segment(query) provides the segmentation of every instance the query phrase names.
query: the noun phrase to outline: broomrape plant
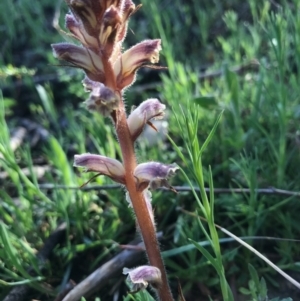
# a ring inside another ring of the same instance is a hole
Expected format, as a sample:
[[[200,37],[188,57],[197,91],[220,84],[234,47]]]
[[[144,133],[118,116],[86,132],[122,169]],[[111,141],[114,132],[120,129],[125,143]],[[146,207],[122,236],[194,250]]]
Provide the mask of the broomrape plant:
[[[134,143],[142,132],[145,125],[149,124],[156,131],[150,120],[163,118],[165,107],[158,99],[149,99],[143,102],[127,117],[123,96],[124,90],[134,83],[137,70],[143,66],[147,66],[158,62],[162,43],[159,39],[143,41],[123,52],[122,45],[126,35],[129,18],[139,9],[140,5],[136,6],[131,0],[65,0],[70,9],[65,19],[70,35],[81,43],[81,46],[68,43],[52,44],[55,57],[68,62],[71,66],[82,69],[85,73],[83,84],[89,96],[85,103],[88,110],[97,112],[111,119],[121,148],[122,156],[122,162],[101,155],[88,153],[75,155],[74,166],[83,167],[88,171],[93,171],[109,177],[116,182],[126,186],[126,198],[135,213],[136,221],[144,242],[149,261],[149,266],[142,266],[130,270],[125,267],[123,273],[128,275],[128,280],[133,292],[146,288],[149,283],[156,289],[160,300],[167,301],[173,301],[172,294],[169,287],[165,269],[156,235],[155,220],[151,204],[151,193],[148,189],[156,189],[163,186],[172,189],[168,182],[169,177],[173,176],[178,167],[174,164],[168,165],[156,162],[149,162],[137,164]]]

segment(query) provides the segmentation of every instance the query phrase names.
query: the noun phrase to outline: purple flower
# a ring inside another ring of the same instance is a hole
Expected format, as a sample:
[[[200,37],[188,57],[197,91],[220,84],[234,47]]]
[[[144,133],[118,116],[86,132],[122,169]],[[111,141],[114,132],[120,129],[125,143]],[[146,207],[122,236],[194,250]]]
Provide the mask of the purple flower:
[[[105,78],[104,70],[102,62],[101,56],[90,49],[83,47],[78,46],[68,43],[62,43],[58,44],[52,44],[53,52],[54,52],[54,56],[61,60],[69,62],[73,67],[77,67],[82,69],[85,71],[89,78],[95,81],[104,82]]]
[[[110,158],[104,156],[86,153],[87,154],[75,155],[74,158],[74,167],[85,167],[87,171],[93,171],[109,177],[113,180],[121,184],[125,184],[125,171],[122,163],[117,160]]]
[[[151,126],[156,130],[156,129],[149,120],[154,119],[162,119],[164,116],[164,111],[166,107],[165,105],[161,103],[158,99],[148,99],[140,104],[129,116],[127,120],[128,126],[133,139],[134,140],[138,139],[137,138],[141,133],[143,129],[145,124],[147,123]]]
[[[127,280],[129,283],[131,290],[132,293],[137,292],[143,289],[147,288],[148,284],[150,284],[155,288],[159,288],[162,282],[161,277],[161,273],[159,269],[155,267],[151,266],[142,266],[135,268],[131,269],[125,268],[123,270],[123,274],[128,274]]]
[[[152,189],[156,189],[163,186],[174,190],[168,182],[169,178],[174,175],[178,167],[175,163],[168,165],[157,162],[149,162],[143,163],[138,165],[134,171],[134,175],[137,181],[137,190],[143,190],[149,186]]]
[[[114,65],[114,72],[117,79],[117,87],[121,90],[130,85],[134,82],[136,70],[148,63],[152,63],[153,64],[159,62],[159,52],[161,49],[161,40],[158,39],[154,40],[146,40],[142,42],[135,45],[126,51],[120,56],[119,56]]]

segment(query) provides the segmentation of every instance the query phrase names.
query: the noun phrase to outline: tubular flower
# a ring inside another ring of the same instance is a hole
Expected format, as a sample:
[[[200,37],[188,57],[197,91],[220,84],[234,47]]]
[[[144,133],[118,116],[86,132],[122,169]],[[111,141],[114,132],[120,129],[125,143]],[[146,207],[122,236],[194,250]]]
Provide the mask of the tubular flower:
[[[127,275],[128,273],[127,280],[131,289],[131,293],[137,292],[146,288],[147,288],[148,284],[150,284],[155,288],[159,288],[162,282],[161,275],[161,273],[159,269],[153,266],[142,266],[132,269],[124,268],[123,270],[123,274]]]
[[[109,116],[112,112],[118,108],[119,102],[119,97],[110,89],[101,83],[90,80],[87,77],[82,81],[86,91],[91,92],[89,98],[85,102],[88,110],[92,111],[96,111],[100,113],[104,116]]]
[[[137,183],[137,189],[141,191],[148,187],[148,186],[152,189],[156,189],[160,187],[166,187],[172,190],[174,190],[170,184],[168,183],[168,179],[172,176],[174,176],[176,171],[178,168],[176,164],[172,164],[168,165],[157,162],[149,162],[143,163],[138,165],[135,170],[134,173]]]
[[[164,104],[160,103],[158,99],[148,99],[140,104],[129,116],[127,120],[128,126],[133,140],[135,141],[137,138],[141,133],[143,129],[145,124],[148,123],[156,130],[156,128],[151,124],[150,120],[153,119],[162,119],[164,115],[164,111],[166,107]]]
[[[125,171],[122,163],[117,160],[110,158],[104,156],[86,153],[87,154],[75,155],[74,158],[74,167],[85,167],[87,171],[93,171],[109,177],[113,180],[121,184],[125,184]]]
[[[53,52],[54,52],[54,56],[61,60],[64,60],[70,63],[74,66],[83,69],[89,77],[91,79],[97,81],[103,82],[105,78],[102,61],[100,56],[93,51],[89,49],[68,43],[62,43],[58,44],[52,44]]]
[[[121,90],[130,85],[134,82],[137,69],[148,63],[152,63],[153,64],[159,62],[159,52],[161,49],[161,40],[157,39],[155,40],[146,40],[132,47],[119,56],[114,65],[114,72],[117,79],[117,87]]]

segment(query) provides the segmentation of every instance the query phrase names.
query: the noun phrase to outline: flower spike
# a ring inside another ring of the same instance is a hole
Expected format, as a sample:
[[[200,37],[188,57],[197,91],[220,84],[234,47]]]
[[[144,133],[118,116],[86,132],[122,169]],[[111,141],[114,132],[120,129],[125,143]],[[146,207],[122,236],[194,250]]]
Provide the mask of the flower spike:
[[[74,167],[85,167],[87,171],[93,171],[109,177],[116,182],[121,184],[125,184],[125,171],[122,163],[117,160],[110,158],[104,156],[86,153],[87,154],[75,155],[74,158]]]
[[[151,119],[162,119],[164,116],[164,111],[166,107],[164,104],[160,103],[158,99],[148,99],[140,104],[129,116],[127,120],[128,126],[134,142],[141,133],[143,129],[145,124],[150,122]]]
[[[151,189],[156,189],[160,187],[166,187],[174,191],[176,190],[167,182],[169,178],[174,175],[178,167],[175,163],[168,165],[157,162],[149,162],[143,163],[138,165],[134,171],[134,175],[137,181],[137,189],[141,191],[150,186]]]
[[[152,266],[142,266],[132,269],[124,268],[123,270],[123,274],[127,275],[128,273],[127,280],[131,289],[131,293],[135,293],[146,288],[147,288],[148,284],[150,284],[155,288],[159,288],[162,282],[161,278],[161,274],[160,270],[156,267]]]
[[[76,39],[80,46],[67,43],[56,44],[52,45],[54,56],[61,60],[66,61],[68,66],[82,69],[86,74],[83,85],[89,96],[85,103],[88,110],[97,112],[112,119],[116,134],[120,147],[122,162],[114,159],[99,155],[86,153],[74,156],[74,166],[97,173],[88,182],[98,175],[104,175],[125,186],[127,199],[135,214],[137,227],[142,236],[149,260],[149,266],[143,266],[132,269],[124,268],[123,273],[127,275],[131,291],[136,292],[151,285],[155,288],[161,301],[174,301],[169,285],[163,261],[156,236],[154,212],[152,206],[152,196],[150,190],[164,186],[174,190],[167,181],[173,175],[178,168],[175,164],[168,165],[155,162],[144,163],[137,165],[134,143],[147,124],[157,131],[151,120],[163,118],[165,107],[158,99],[149,99],[140,104],[127,118],[125,101],[123,95],[124,89],[134,83],[138,68],[147,67],[158,69],[163,68],[151,65],[158,63],[161,46],[161,39],[143,41],[123,52],[123,43],[127,33],[129,18],[142,6],[133,4],[133,0],[65,0],[70,10],[65,19],[65,24],[68,31],[67,35]]]

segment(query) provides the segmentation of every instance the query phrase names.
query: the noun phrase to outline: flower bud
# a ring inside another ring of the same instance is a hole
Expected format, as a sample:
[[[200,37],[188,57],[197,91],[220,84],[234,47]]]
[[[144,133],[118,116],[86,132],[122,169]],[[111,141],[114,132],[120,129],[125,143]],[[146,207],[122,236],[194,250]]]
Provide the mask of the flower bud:
[[[123,5],[122,14],[122,25],[118,33],[117,41],[123,41],[126,35],[128,22],[129,17],[138,10],[141,6],[142,5],[138,5],[137,8],[134,3],[130,0],[125,0]]]
[[[108,157],[92,154],[87,153],[83,154],[74,156],[74,167],[85,167],[87,172],[92,171],[100,173],[101,175],[105,175],[109,177],[113,180],[121,184],[125,184],[125,171],[122,163],[117,160]]]
[[[137,6],[130,0],[124,0],[122,4],[122,6],[120,10],[122,13],[122,21],[118,29],[118,30],[113,50],[110,59],[111,57],[111,62],[114,63],[122,53],[122,45],[127,33],[128,23],[130,16],[134,13],[142,6],[141,4]]]
[[[114,72],[117,79],[117,87],[121,90],[130,85],[134,82],[137,69],[148,63],[157,63],[159,60],[159,52],[161,49],[161,41],[158,39],[154,40],[146,40],[132,47],[128,50],[123,53],[116,61],[114,65]]]
[[[59,59],[64,60],[70,63],[75,67],[82,68],[91,79],[97,81],[103,82],[105,79],[104,71],[102,61],[100,56],[90,49],[78,46],[68,43],[61,43],[59,44],[53,44],[51,45],[53,49],[54,55],[56,57]]]
[[[103,21],[101,25],[101,30],[99,36],[99,40],[101,45],[105,50],[107,57],[110,57],[113,51],[116,41],[116,37],[118,33],[118,30],[122,23],[122,17],[118,10],[114,7],[112,6],[106,10],[103,17]]]
[[[85,86],[86,91],[91,92],[89,97],[85,102],[86,105],[88,110],[94,111],[98,112],[104,116],[110,116],[111,113],[118,108],[119,102],[119,98],[117,94],[116,94],[110,89],[103,84],[98,82],[95,82],[91,80],[86,77],[83,81],[83,85]]]
[[[140,104],[129,116],[127,120],[129,129],[134,142],[141,133],[143,129],[145,124],[149,122],[152,119],[162,119],[164,115],[164,111],[166,107],[164,104],[160,103],[158,99],[148,99]],[[149,124],[156,130],[156,129],[150,122]]]
[[[158,288],[161,286],[162,282],[161,276],[161,272],[157,267],[151,266],[142,266],[135,268],[131,269],[125,268],[123,270],[123,274],[127,275],[128,273],[127,280],[130,286],[131,292],[132,293],[134,293],[144,289],[147,288],[148,284],[152,285],[154,288]]]
[[[137,189],[141,191],[150,186],[151,189],[156,189],[160,187],[166,187],[170,189],[176,191],[172,187],[168,182],[168,178],[174,175],[178,168],[176,164],[167,165],[157,162],[149,162],[143,163],[138,165],[134,171],[134,175],[137,181]]]

